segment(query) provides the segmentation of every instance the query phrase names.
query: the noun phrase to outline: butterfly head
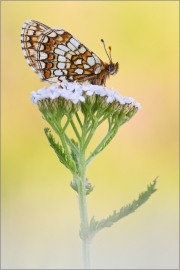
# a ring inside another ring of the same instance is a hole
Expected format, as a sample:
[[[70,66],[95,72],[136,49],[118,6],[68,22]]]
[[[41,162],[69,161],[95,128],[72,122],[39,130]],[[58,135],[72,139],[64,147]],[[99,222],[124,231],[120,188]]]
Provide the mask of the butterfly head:
[[[119,68],[119,64],[118,61],[115,65],[112,61],[111,52],[111,46],[109,46],[109,54],[108,54],[106,49],[104,40],[102,38],[101,41],[103,43],[105,51],[109,59],[110,63],[108,65],[108,70],[110,75],[113,75],[117,73]]]
[[[118,62],[115,64],[114,65],[111,61],[110,64],[108,66],[109,74],[112,75],[116,74],[118,71],[119,67],[119,63]]]

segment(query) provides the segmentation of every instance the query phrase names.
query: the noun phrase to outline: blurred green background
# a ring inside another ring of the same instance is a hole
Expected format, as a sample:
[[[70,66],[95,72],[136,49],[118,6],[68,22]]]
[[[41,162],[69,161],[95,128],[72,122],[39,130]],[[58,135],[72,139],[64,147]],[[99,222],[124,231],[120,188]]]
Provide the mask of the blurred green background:
[[[125,96],[131,96],[143,106],[130,122],[122,126],[114,139],[89,167],[87,178],[96,186],[94,192],[88,197],[89,217],[95,216],[98,220],[109,215],[115,210],[137,198],[139,193],[158,175],[157,191],[144,206],[109,229],[103,230],[94,240],[92,247],[92,260],[94,269],[178,269],[178,214],[179,210],[178,197],[178,80],[179,70],[178,1],[125,1],[113,2],[94,1],[90,2],[72,1],[2,1],[1,6],[2,22],[1,26],[2,62],[2,174],[2,269],[77,269],[82,267],[81,256],[81,242],[78,235],[79,225],[79,218],[77,196],[69,186],[71,174],[58,160],[45,137],[43,129],[47,126],[36,106],[29,101],[31,91],[36,91],[45,85],[28,66],[21,50],[20,37],[21,27],[26,20],[33,19],[52,27],[58,26],[67,30],[98,55],[102,60],[108,61],[100,39],[104,39],[107,46],[112,45],[112,57],[114,62],[119,62],[120,68],[118,74],[107,81],[107,86],[112,87]],[[102,126],[96,134],[91,147],[95,146],[106,132],[106,126]]]

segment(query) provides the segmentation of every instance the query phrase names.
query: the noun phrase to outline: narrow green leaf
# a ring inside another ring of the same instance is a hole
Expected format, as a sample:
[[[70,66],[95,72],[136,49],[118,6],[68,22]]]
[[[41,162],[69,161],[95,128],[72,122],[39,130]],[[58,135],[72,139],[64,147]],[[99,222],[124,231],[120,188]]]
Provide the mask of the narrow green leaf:
[[[53,148],[59,159],[62,164],[66,166],[66,167],[72,171],[75,171],[75,165],[74,161],[69,159],[69,158],[66,154],[62,147],[62,146],[55,142],[55,139],[52,134],[49,128],[45,128],[44,131],[49,142],[51,147]]]
[[[91,188],[87,189],[86,190],[86,195],[88,195],[93,191],[95,186],[91,186]]]
[[[74,180],[70,182],[70,184],[71,188],[77,192],[78,194],[78,187],[75,181]]]
[[[157,190],[155,187],[157,178],[156,178],[153,183],[152,183],[147,186],[147,190],[139,194],[139,195],[138,199],[127,205],[122,207],[119,211],[119,212],[114,211],[112,215],[110,215],[105,219],[98,221],[95,220],[94,216],[91,218],[89,228],[89,237],[92,239],[98,231],[102,230],[103,228],[110,227],[116,222],[128,215],[132,213],[136,210],[149,199],[152,194]]]

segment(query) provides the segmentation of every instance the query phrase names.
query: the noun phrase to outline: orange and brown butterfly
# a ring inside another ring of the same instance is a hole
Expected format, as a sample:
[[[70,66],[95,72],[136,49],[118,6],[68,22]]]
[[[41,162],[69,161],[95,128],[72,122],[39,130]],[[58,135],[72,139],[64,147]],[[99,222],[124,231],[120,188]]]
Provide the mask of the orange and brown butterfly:
[[[94,53],[86,47],[78,40],[68,32],[58,27],[51,28],[37,21],[29,20],[23,24],[21,34],[21,43],[23,52],[27,62],[33,70],[37,73],[41,80],[51,83],[61,82],[65,80],[69,82],[75,81],[81,83],[88,81],[90,84],[103,85],[105,86],[107,77],[118,72],[118,63],[114,64],[111,57],[111,47],[109,47],[110,53],[110,57],[108,54],[105,47],[104,41],[102,40],[104,47],[109,59],[109,64],[105,63]]]

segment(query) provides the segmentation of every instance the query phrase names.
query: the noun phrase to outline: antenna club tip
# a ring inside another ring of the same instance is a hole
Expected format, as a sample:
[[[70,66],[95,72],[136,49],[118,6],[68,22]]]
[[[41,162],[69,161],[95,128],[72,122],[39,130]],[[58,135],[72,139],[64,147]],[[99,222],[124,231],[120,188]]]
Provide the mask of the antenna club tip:
[[[112,47],[110,46],[108,47],[111,52]]]
[[[104,43],[104,41],[105,40],[101,39],[101,42]]]

